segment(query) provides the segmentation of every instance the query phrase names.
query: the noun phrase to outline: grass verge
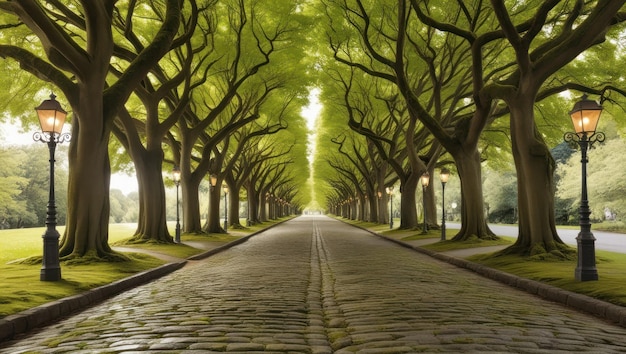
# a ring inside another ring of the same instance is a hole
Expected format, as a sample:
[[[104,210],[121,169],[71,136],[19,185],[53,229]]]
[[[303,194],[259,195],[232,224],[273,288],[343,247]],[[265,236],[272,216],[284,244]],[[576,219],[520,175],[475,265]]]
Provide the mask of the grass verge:
[[[575,279],[574,273],[577,265],[577,261],[536,261],[529,258],[509,255],[494,257],[490,254],[471,256],[466,259],[496,269],[525,278],[538,281],[570,291],[586,295],[621,306],[626,306],[626,270],[626,254],[603,251],[596,251],[596,265],[600,280],[582,282]]]
[[[77,294],[96,287],[104,285],[142,271],[160,266],[166,262],[145,254],[132,253],[128,255],[132,261],[111,263],[101,262],[74,266],[61,264],[62,280],[54,282],[39,281],[40,265],[8,264],[0,264],[0,271],[2,275],[2,285],[0,289],[0,318],[12,314],[65,297]]]

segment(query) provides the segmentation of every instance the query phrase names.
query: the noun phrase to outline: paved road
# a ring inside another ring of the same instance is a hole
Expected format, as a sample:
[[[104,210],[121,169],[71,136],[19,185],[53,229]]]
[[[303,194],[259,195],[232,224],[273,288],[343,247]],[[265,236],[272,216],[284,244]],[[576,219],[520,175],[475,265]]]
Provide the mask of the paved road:
[[[330,218],[320,217],[300,217],[254,237],[247,242],[204,260],[196,262],[170,275],[117,296],[101,304],[16,341],[7,343],[0,353],[131,353],[135,352],[208,353],[214,352],[333,353],[496,352],[537,353],[568,353],[576,351],[599,353],[626,352],[626,329],[527,294],[379,238]]]
[[[626,253],[626,234],[606,232],[594,230],[592,225],[592,232],[596,239],[595,248],[599,250],[604,250],[613,252]],[[497,235],[503,236],[518,237],[518,227],[498,224],[489,224],[490,229]],[[563,229],[559,228],[558,230],[559,237],[567,244],[576,246],[577,244],[576,238],[580,230],[578,229]],[[454,228],[460,228],[461,225],[457,223],[449,223],[447,227]]]

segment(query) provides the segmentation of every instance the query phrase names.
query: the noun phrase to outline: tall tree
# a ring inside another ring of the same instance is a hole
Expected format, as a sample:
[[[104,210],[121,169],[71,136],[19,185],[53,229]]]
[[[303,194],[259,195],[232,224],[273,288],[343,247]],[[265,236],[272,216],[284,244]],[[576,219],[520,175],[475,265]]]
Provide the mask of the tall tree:
[[[116,1],[108,0],[81,1],[75,6],[70,6],[58,1],[49,1],[45,4],[36,0],[0,1],[0,11],[11,14],[32,31],[31,38],[37,38],[41,45],[37,48],[26,48],[11,44],[0,45],[0,57],[9,57],[19,62],[21,67],[44,81],[51,82],[62,91],[72,109],[72,138],[69,155],[68,217],[67,226],[60,245],[60,256],[65,257],[82,257],[87,256],[107,259],[120,257],[113,252],[108,244],[110,166],[109,162],[108,145],[112,123],[134,88],[169,49],[178,32],[183,4],[181,0],[168,0],[158,8],[165,10],[164,22],[158,25],[154,35],[145,37],[146,46],[139,55],[126,69],[121,77],[114,83],[107,82],[114,46],[112,24],[114,12],[128,14],[125,18],[133,18],[134,11],[145,11],[146,7],[136,3],[129,3],[126,8],[115,8]],[[45,59],[38,55],[43,52],[47,55]]]
[[[603,41],[607,30],[616,21],[616,17],[624,4],[623,0],[565,3],[554,1],[528,3],[523,16],[511,14],[502,0],[491,0],[492,5],[504,36],[515,54],[515,71],[490,85],[489,92],[494,97],[503,99],[510,108],[511,135],[518,182],[519,234],[517,242],[506,251],[524,254],[533,254],[549,252],[554,254],[568,249],[558,237],[555,224],[554,203],[554,161],[535,122],[534,105],[541,88],[547,80],[588,48]],[[533,22],[527,26],[521,26],[530,14]],[[545,30],[546,26],[550,26],[550,31]]]
[[[208,44],[204,41],[194,40],[198,36],[202,37],[210,35],[211,22],[198,24],[199,12],[210,12],[215,3],[205,1],[202,9],[196,8],[195,1],[191,1],[189,9],[182,18],[181,33],[177,42],[180,46],[172,48],[160,63],[150,70],[150,74],[135,88],[134,93],[137,99],[129,101],[120,112],[112,127],[113,133],[128,152],[133,162],[138,182],[140,202],[138,226],[133,240],[142,241],[173,242],[166,225],[165,189],[162,176],[164,157],[163,142],[188,106],[191,91],[195,83],[193,79],[205,57]],[[140,39],[143,32],[149,31],[150,27],[128,26],[131,19],[120,19],[117,23],[118,30],[131,45],[132,49],[117,47],[114,54],[119,61],[131,63],[146,46]],[[117,78],[123,74],[119,71],[112,70]],[[157,11],[158,16],[164,15]],[[141,105],[134,102],[141,101]]]
[[[420,11],[420,6],[431,9],[455,22],[460,21],[475,29],[481,28],[488,19],[479,9],[472,12],[464,6],[454,11],[449,11],[451,7],[405,0],[368,6],[359,0],[349,2],[325,1],[330,23],[329,38],[334,58],[369,75],[385,80],[396,86],[405,103],[409,120],[408,129],[414,130],[418,123],[423,124],[442,146],[454,157],[462,183],[463,198],[462,209],[462,228],[456,238],[461,239],[473,235],[483,238],[493,238],[482,213],[483,207],[478,144],[480,133],[486,124],[492,109],[490,100],[480,110],[470,111],[467,99],[471,97],[472,75],[471,67],[466,64],[471,58],[471,47],[453,36],[448,36],[444,30],[433,30],[422,18],[425,11]],[[416,170],[408,185],[415,186],[424,171],[432,172],[441,151],[431,149],[432,157],[422,161],[415,153],[416,149],[406,149],[414,152],[407,156]],[[415,144],[414,135],[406,137],[406,144]],[[346,18],[344,22],[334,21],[333,18]],[[477,60],[483,60],[481,51]],[[423,162],[429,163],[427,169]]]
[[[210,63],[202,74],[206,82],[201,90],[193,90],[191,108],[178,123],[177,132],[182,184],[184,225],[186,232],[203,232],[197,195],[198,187],[203,178],[209,173],[218,174],[220,184],[224,177],[220,176],[226,155],[218,155],[221,145],[230,134],[243,126],[260,118],[259,112],[252,109],[273,91],[294,78],[293,72],[300,67],[304,56],[300,54],[304,43],[298,39],[296,28],[305,27],[308,20],[299,13],[300,2],[284,2],[271,7],[261,7],[256,1],[242,0],[231,0],[218,6],[214,54],[205,62]],[[217,230],[219,226],[214,216],[209,219],[211,225],[210,230]],[[211,203],[213,210],[219,205],[217,195],[213,195]],[[210,208],[209,213],[216,215]]]

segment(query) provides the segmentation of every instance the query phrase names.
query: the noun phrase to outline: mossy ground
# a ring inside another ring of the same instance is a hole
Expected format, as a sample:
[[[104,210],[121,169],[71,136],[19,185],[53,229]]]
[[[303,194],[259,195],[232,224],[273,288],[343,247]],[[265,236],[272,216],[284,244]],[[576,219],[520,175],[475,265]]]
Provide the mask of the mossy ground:
[[[586,295],[622,306],[626,306],[626,258],[626,254],[603,251],[596,251],[596,265],[599,277],[599,281],[588,281],[582,282],[575,279],[575,269],[577,265],[577,260],[564,260],[553,257],[548,257],[544,259],[539,259],[535,257],[523,257],[515,255],[508,255],[495,257],[491,254],[480,255],[469,257],[468,260],[526,278],[538,281],[570,291]]]

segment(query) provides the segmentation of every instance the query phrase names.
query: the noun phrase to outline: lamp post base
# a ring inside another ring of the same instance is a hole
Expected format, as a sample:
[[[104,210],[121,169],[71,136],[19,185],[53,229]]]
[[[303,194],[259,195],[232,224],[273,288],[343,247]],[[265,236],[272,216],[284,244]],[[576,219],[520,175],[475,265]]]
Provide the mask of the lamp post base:
[[[61,275],[61,271],[60,267],[58,268],[42,268],[40,272],[40,281],[58,281],[62,279]]]
[[[595,262],[595,237],[590,233],[584,235],[581,231],[577,238],[578,259],[575,271],[575,279],[579,281],[593,281],[598,280],[598,274]]]
[[[55,229],[48,229],[43,236],[43,254],[42,267],[40,271],[40,281],[57,281],[61,280],[61,271],[59,257],[59,244],[58,246],[59,234]]]

